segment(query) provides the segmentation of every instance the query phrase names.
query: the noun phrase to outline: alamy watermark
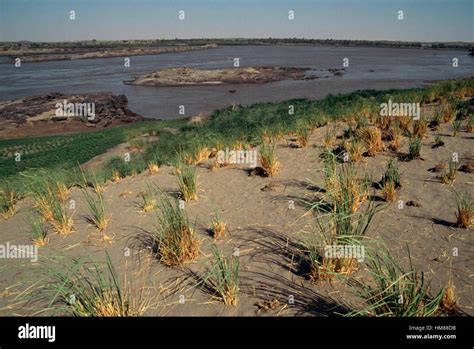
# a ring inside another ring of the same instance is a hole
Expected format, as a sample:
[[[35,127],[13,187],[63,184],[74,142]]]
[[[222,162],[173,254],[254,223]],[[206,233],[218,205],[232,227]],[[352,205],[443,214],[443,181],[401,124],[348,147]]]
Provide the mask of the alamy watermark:
[[[414,120],[420,120],[420,103],[403,103],[393,102],[389,99],[388,103],[381,103],[380,106],[381,110],[380,111],[380,116],[408,116],[413,117]]]
[[[332,259],[357,259],[358,262],[363,262],[365,255],[365,247],[362,245],[341,245],[334,244],[330,245],[326,245],[324,251],[324,257]]]
[[[95,103],[69,103],[67,99],[64,100],[55,104],[56,111],[55,115],[59,117],[84,117],[91,121],[95,119]]]
[[[217,162],[220,164],[248,164],[251,168],[255,168],[257,165],[258,155],[256,149],[240,150],[230,150],[226,147],[225,151],[223,150],[218,151],[217,156]]]
[[[34,263],[38,261],[38,247],[34,245],[21,245],[11,244],[8,242],[5,244],[0,244],[0,259],[30,259]]]

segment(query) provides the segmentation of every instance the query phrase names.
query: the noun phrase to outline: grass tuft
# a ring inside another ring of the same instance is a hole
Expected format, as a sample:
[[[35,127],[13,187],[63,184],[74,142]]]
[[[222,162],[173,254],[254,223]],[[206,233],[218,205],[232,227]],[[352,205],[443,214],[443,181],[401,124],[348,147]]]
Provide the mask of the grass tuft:
[[[89,212],[89,214],[87,217],[87,221],[98,229],[99,232],[103,232],[107,227],[111,219],[106,217],[105,206],[105,202],[104,198],[102,194],[92,193],[87,190],[88,189],[83,189],[83,194],[87,204]]]
[[[411,137],[409,141],[409,151],[408,158],[412,160],[420,157],[421,147],[422,145],[421,138],[415,137]]]
[[[195,166],[184,163],[179,165],[177,173],[180,192],[182,199],[186,201],[186,202],[198,199],[197,188],[197,171]]]
[[[54,294],[51,304],[66,314],[83,317],[126,317],[143,315],[152,303],[152,299],[142,289],[134,292],[126,278],[121,281],[107,252],[105,265],[89,260],[72,259],[66,266],[56,270],[50,270],[52,281],[48,287]]]
[[[396,189],[401,187],[400,173],[398,167],[398,163],[396,159],[390,159],[387,164],[387,168],[385,173],[381,181],[381,187],[384,197],[387,202],[394,202],[396,199]]]
[[[452,161],[449,161],[448,165],[444,172],[441,176],[441,180],[443,184],[451,184],[455,181],[458,169],[458,164],[456,161],[450,160]]]
[[[214,216],[213,220],[211,223],[211,229],[214,239],[217,239],[225,236],[226,232],[226,224],[221,218],[217,211]]]
[[[216,246],[212,247],[213,260],[209,267],[206,275],[201,278],[200,282],[204,288],[210,292],[213,296],[213,298],[217,299],[227,305],[236,306],[238,301],[239,283],[239,261],[237,256],[226,257],[218,250]]]
[[[48,234],[48,229],[43,218],[40,216],[36,216],[32,218],[31,218],[29,222],[30,226],[30,232],[32,240],[35,245],[39,247],[43,247],[47,245],[48,241],[47,232]]]
[[[354,290],[357,295],[364,299],[367,305],[364,309],[352,312],[347,315],[352,316],[371,316],[394,317],[423,317],[435,315],[438,311],[441,300],[444,294],[443,288],[434,298],[429,295],[429,288],[425,280],[424,273],[414,269],[409,252],[408,250],[409,264],[409,268],[406,270],[396,263],[386,250],[367,257],[367,266],[371,280],[367,283],[353,282],[352,285]]]
[[[280,163],[278,160],[276,153],[276,145],[272,143],[264,143],[260,148],[260,159],[261,165],[265,172],[269,177],[275,176],[278,172],[280,167]]]
[[[471,226],[474,219],[474,205],[470,193],[461,193],[459,194],[455,192],[455,196],[457,209],[456,215],[457,219],[457,226],[463,228],[467,229]]]
[[[178,203],[173,204],[167,196],[162,194],[160,206],[161,213],[158,216],[158,223],[154,233],[154,239],[157,244],[158,257],[163,264],[168,266],[181,265],[188,261],[193,260],[199,255],[199,248],[200,242],[195,236],[194,231],[190,224],[185,210],[180,208]]]
[[[12,217],[16,212],[16,205],[20,199],[20,196],[15,189],[10,186],[8,182],[5,181],[0,191],[0,213],[2,217],[6,220]]]
[[[371,157],[375,156],[377,154],[383,150],[382,134],[379,128],[368,126],[357,130],[357,137],[363,141],[367,150],[367,155]]]

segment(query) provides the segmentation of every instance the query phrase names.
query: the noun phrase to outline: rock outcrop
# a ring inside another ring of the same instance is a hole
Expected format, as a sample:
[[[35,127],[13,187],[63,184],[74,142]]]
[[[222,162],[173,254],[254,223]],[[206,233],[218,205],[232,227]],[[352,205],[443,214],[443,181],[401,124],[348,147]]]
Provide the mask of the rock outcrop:
[[[62,93],[54,92],[11,101],[0,102],[0,138],[12,138],[73,133],[83,131],[92,128],[101,128],[120,125],[145,120],[143,116],[137,114],[127,108],[128,101],[125,95],[114,95],[108,92],[66,95]]]
[[[152,73],[140,76],[132,81],[125,81],[124,83],[128,84],[146,86],[191,86],[237,84],[259,84],[289,79],[298,80],[306,79],[306,72],[310,69],[304,68],[282,67],[249,67],[243,68],[221,69],[206,70],[186,67],[179,67],[177,68],[167,68],[156,71]]]

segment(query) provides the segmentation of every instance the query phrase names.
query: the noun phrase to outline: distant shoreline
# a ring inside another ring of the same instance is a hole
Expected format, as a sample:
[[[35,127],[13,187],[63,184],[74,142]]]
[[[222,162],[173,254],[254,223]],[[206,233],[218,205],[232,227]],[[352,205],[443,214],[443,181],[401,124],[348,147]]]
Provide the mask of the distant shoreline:
[[[21,63],[28,63],[77,60],[100,58],[109,58],[157,55],[167,53],[177,53],[198,50],[213,49],[228,46],[303,46],[326,47],[355,47],[378,48],[414,49],[427,50],[465,50],[474,56],[474,43],[461,42],[457,43],[430,43],[387,41],[342,40],[318,40],[284,39],[190,39],[188,40],[132,40],[110,41],[82,41],[49,43],[45,42],[38,43],[25,41],[21,42],[0,42],[0,56],[7,59],[0,60],[0,64],[13,64],[17,58],[21,58]]]
[[[165,40],[146,40],[86,41],[62,42],[31,42],[27,41],[13,42],[0,42],[0,57],[10,58],[1,63],[13,63],[15,58],[21,57],[22,62],[30,63],[48,61],[71,60],[101,58],[122,57],[144,55],[153,55],[157,54],[183,52],[192,50],[211,49],[221,46],[284,46],[288,45],[297,46],[357,47],[380,48],[400,48],[450,50],[454,49],[467,50],[474,54],[474,42],[433,42],[429,43],[419,42],[384,41],[352,40],[291,39],[270,39],[187,39]]]
[[[178,53],[196,50],[211,49],[217,47],[212,45],[196,46],[188,46],[182,46],[142,47],[132,47],[122,48],[124,47],[95,49],[85,48],[78,48],[67,50],[57,48],[52,50],[36,49],[31,49],[12,51],[0,55],[6,57],[11,58],[0,62],[2,64],[15,63],[15,59],[19,57],[22,63],[31,63],[51,61],[79,60],[86,59],[107,58],[126,57],[163,54],[168,53]]]

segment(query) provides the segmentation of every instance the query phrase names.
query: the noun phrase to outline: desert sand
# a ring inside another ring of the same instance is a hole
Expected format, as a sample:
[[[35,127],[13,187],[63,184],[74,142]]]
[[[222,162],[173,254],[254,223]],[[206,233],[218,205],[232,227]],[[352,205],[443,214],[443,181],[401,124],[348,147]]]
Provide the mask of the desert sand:
[[[277,143],[277,154],[282,168],[274,178],[250,176],[247,166],[237,165],[211,171],[209,159],[198,165],[198,200],[187,203],[185,208],[201,242],[201,255],[183,267],[167,267],[160,264],[147,248],[140,248],[144,234],[156,225],[156,212],[139,212],[137,194],[145,188],[146,183],[154,183],[171,196],[176,196],[178,189],[174,167],[162,166],[156,174],[144,173],[107,184],[104,194],[110,224],[105,233],[112,239],[104,242],[97,230],[85,221],[86,206],[79,188],[74,188],[70,195],[78,202],[73,216],[75,229],[68,237],[50,234],[48,245],[40,248],[40,262],[61,254],[78,257],[89,254],[102,261],[105,249],[109,252],[116,267],[121,272],[130,271],[129,281],[137,287],[147,286],[146,291],[159,296],[159,302],[147,309],[146,315],[220,315],[241,316],[264,315],[284,316],[301,315],[334,316],[358,306],[358,301],[345,283],[337,280],[313,283],[302,275],[298,268],[300,242],[315,231],[315,212],[308,211],[305,201],[313,201],[322,194],[318,190],[324,183],[320,156],[326,126],[313,131],[306,148],[295,147],[296,141],[290,135]],[[415,267],[424,271],[426,279],[431,280],[431,294],[446,285],[451,272],[458,295],[460,310],[474,316],[473,284],[472,229],[455,228],[455,204],[451,185],[442,184],[435,173],[428,171],[439,163],[450,161],[453,152],[458,152],[460,165],[474,161],[472,133],[462,132],[454,138],[450,125],[445,124],[439,129],[446,145],[432,149],[434,132],[430,130],[424,139],[420,159],[400,163],[402,186],[397,196],[405,202],[415,201],[418,207],[405,205],[400,210],[395,202],[390,204],[376,217],[367,234],[369,240],[383,241],[394,258],[403,264],[408,263],[406,249],[408,244]],[[38,304],[26,302],[21,292],[42,288],[41,271],[44,262],[31,264],[28,260],[6,259],[0,263],[0,315],[35,314]],[[204,271],[211,255],[210,248],[214,243],[227,255],[239,250],[241,290],[237,307],[225,306],[196,285],[192,275]],[[10,219],[0,221],[0,243],[31,244],[25,221],[33,201],[28,198],[20,201],[18,213]],[[359,166],[366,166],[374,181],[378,181],[384,172],[387,160],[398,155],[386,150],[375,157],[365,157]],[[209,224],[216,209],[227,224],[229,233],[215,242],[209,232]],[[474,182],[472,173],[458,172],[455,185],[457,191],[472,192]],[[380,191],[373,188],[372,201],[383,202]],[[360,270],[351,277],[363,281],[367,276],[365,270]],[[453,246],[459,249],[459,257],[452,257]],[[340,123],[337,127],[339,136],[346,125]],[[407,140],[398,151],[407,152]],[[294,209],[289,208],[289,200],[294,200]],[[290,296],[294,296],[294,304],[287,303]]]

